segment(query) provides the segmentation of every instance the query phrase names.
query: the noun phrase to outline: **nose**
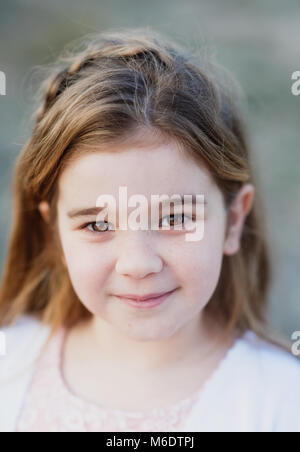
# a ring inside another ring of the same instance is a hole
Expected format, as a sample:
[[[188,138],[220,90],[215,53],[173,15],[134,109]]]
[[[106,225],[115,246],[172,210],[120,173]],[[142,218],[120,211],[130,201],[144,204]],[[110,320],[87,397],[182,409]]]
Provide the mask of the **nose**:
[[[149,234],[145,231],[127,231],[126,239],[122,237],[122,245],[120,245],[120,249],[115,268],[117,273],[126,276],[130,276],[138,279],[143,278],[149,274],[158,273],[163,269],[163,260],[156,252]]]

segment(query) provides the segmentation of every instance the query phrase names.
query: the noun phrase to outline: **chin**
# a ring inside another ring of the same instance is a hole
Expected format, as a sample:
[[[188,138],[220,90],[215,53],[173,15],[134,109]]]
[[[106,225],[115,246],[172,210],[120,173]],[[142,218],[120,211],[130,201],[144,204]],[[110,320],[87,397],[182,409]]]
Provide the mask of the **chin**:
[[[153,331],[153,329],[148,332],[145,327],[143,329],[134,331],[134,328],[129,331],[123,331],[126,336],[133,340],[141,342],[158,341],[162,341],[167,339],[172,333],[165,330],[161,331]]]

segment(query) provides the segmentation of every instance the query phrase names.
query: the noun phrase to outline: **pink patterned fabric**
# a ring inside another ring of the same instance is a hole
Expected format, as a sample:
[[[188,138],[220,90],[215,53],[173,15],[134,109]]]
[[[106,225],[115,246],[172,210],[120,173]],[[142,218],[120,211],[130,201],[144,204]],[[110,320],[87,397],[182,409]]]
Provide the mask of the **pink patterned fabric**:
[[[152,432],[165,432],[180,431],[184,421],[198,398],[198,393],[166,408],[158,408],[142,412],[125,411],[114,409],[107,409],[97,404],[88,401],[74,394],[68,387],[65,382],[61,371],[62,367],[62,353],[67,329],[63,326],[52,339],[38,361],[18,419],[16,431],[21,432],[139,432],[147,431]]]

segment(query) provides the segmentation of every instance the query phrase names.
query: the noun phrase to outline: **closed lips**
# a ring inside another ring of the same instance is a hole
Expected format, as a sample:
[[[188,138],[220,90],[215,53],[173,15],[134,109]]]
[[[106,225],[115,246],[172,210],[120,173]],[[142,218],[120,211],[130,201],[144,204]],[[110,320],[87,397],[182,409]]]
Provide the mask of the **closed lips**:
[[[115,295],[121,298],[132,299],[132,300],[141,301],[145,301],[149,299],[153,299],[158,298],[162,296],[170,293],[176,290],[177,289],[173,289],[167,292],[155,293],[154,293],[142,296],[137,295],[133,294],[128,294],[124,295],[120,294],[121,295]]]

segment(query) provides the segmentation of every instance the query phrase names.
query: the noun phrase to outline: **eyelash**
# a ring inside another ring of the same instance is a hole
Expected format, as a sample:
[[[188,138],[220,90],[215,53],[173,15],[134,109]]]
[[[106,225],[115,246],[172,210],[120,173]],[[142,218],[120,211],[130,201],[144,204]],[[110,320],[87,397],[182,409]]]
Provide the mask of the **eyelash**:
[[[96,234],[102,234],[110,232],[111,230],[99,231],[92,231],[88,229],[88,226],[93,225],[94,225],[98,222],[91,222],[83,225],[80,229],[84,230],[89,233]],[[183,216],[187,218],[192,219],[192,221],[195,221],[196,217],[195,215],[192,215],[192,217],[190,217],[186,215],[178,213],[179,214],[173,214],[163,217],[163,219],[169,217]],[[114,230],[114,229],[112,230],[113,232]],[[107,222],[106,224],[108,224]],[[172,230],[171,228],[170,230]]]

